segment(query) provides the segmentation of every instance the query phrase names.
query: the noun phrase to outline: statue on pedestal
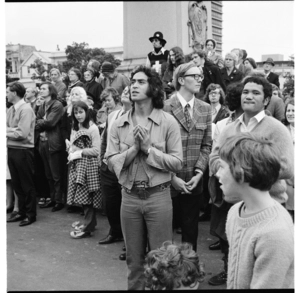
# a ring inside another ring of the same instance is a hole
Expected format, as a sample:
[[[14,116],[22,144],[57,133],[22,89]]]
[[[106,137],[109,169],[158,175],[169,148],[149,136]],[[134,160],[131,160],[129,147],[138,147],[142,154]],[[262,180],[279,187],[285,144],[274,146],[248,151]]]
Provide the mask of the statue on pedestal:
[[[207,38],[207,9],[205,5],[203,5],[202,1],[190,1],[188,7],[188,12],[189,20],[187,24],[189,27],[189,36],[190,46],[197,50],[198,49],[204,49],[204,45]]]

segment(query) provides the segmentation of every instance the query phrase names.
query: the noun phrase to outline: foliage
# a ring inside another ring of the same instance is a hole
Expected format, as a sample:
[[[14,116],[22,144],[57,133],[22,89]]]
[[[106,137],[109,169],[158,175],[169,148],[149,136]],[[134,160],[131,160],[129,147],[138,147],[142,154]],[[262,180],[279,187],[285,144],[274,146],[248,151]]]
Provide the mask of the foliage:
[[[85,71],[89,60],[96,59],[102,65],[103,62],[106,61],[110,62],[115,65],[115,68],[121,64],[121,60],[115,59],[114,55],[108,53],[102,48],[89,48],[87,43],[84,42],[80,43],[73,42],[72,46],[68,45],[65,51],[67,56],[67,61],[63,62],[64,71],[67,72],[73,67],[80,69],[82,73]]]
[[[38,75],[42,80],[42,81],[46,81],[46,79],[43,75],[43,74],[48,71],[47,70],[45,66],[46,65],[48,64],[42,62],[41,60],[37,58],[37,59],[34,60],[34,63],[30,65],[30,68],[34,68],[36,71]],[[34,79],[38,78],[35,73],[34,75],[33,73],[32,79]]]
[[[293,53],[290,57],[289,55],[289,66],[293,67],[294,69],[295,65],[295,61],[294,57],[295,58]]]

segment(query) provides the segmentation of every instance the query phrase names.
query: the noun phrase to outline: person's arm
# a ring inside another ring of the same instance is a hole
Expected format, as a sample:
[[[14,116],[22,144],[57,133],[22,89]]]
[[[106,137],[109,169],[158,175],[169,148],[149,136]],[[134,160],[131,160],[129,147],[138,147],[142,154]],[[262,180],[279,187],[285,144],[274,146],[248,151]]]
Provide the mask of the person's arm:
[[[183,161],[182,146],[181,135],[179,126],[176,120],[171,116],[168,121],[169,127],[167,132],[167,136],[162,144],[164,144],[160,150],[155,145],[147,149],[147,153],[149,150],[148,156],[146,160],[147,164],[155,168],[168,171],[175,172],[175,173],[181,170]],[[142,149],[142,143],[141,146]]]
[[[90,148],[86,148],[82,150],[82,155],[97,157],[100,153],[100,135],[97,127],[94,123],[91,127],[91,132],[89,132],[92,139],[92,147]]]
[[[6,133],[6,137],[12,140],[22,140],[28,137],[30,130],[32,119],[34,119],[35,114],[31,108],[26,108],[28,109],[21,109],[20,112],[20,119],[16,128],[8,128]]]
[[[44,130],[48,130],[54,128],[57,124],[61,118],[64,113],[64,109],[62,104],[60,103],[54,103],[56,104],[51,107],[51,111],[48,114],[46,118],[47,119],[39,118],[41,119],[37,119],[38,128],[43,131]],[[40,112],[39,110],[38,115]]]
[[[102,137],[100,151],[100,161],[102,162],[104,158],[105,152],[106,154],[107,142],[107,135],[108,123],[108,119],[107,119],[105,128],[103,132]]]
[[[294,261],[294,247],[293,243],[294,239],[292,231],[289,229],[283,229],[279,230],[275,229],[274,231],[262,234],[254,245],[254,258],[255,260],[253,269],[253,273],[250,285],[250,289],[262,289],[283,288],[286,281],[287,277],[294,278],[288,275],[294,273],[292,269]]]

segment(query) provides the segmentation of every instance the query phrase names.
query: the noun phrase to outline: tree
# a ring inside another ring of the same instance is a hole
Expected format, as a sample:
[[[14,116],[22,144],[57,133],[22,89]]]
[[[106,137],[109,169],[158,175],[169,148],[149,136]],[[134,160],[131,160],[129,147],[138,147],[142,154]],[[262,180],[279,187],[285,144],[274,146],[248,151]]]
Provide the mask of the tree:
[[[67,61],[63,62],[64,71],[67,72],[73,67],[80,69],[82,73],[85,71],[89,60],[96,59],[102,65],[103,62],[106,61],[110,62],[115,65],[115,68],[121,64],[121,60],[115,58],[112,54],[108,53],[102,48],[89,48],[87,43],[84,42],[80,43],[73,42],[72,46],[68,45],[65,51],[67,56]]]
[[[33,64],[30,65],[30,68],[34,68],[38,74],[40,76],[41,80],[46,81],[45,77],[43,76],[44,72],[48,72],[47,71],[44,65],[48,65],[47,64],[42,62],[39,58],[35,59]],[[33,79],[37,78],[36,77],[34,74]]]

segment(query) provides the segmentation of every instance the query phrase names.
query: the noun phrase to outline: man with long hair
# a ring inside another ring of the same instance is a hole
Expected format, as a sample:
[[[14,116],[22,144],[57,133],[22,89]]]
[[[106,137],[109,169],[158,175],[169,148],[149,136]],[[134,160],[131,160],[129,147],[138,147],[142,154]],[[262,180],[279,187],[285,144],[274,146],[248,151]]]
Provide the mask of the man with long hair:
[[[160,246],[162,242],[172,239],[172,206],[170,192],[171,172],[178,172],[182,167],[182,147],[179,126],[171,115],[163,111],[164,101],[164,96],[162,82],[158,74],[153,70],[144,66],[138,66],[131,74],[131,98],[134,104],[132,110],[127,112],[112,124],[107,150],[108,168],[115,173],[122,188],[121,219],[121,224],[126,246],[126,258],[128,269],[128,290],[145,290],[144,262],[147,242],[151,251]]]

